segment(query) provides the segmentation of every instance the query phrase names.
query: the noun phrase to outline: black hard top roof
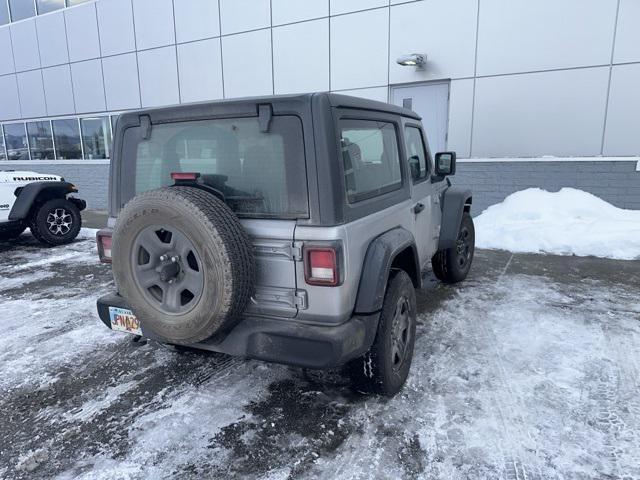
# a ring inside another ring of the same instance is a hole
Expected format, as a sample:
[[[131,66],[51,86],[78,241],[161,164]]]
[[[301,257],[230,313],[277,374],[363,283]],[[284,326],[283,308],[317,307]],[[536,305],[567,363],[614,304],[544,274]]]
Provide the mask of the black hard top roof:
[[[387,103],[351,96],[334,93],[322,92],[311,93],[238,98],[191,103],[155,108],[149,108],[123,113],[122,116],[133,116],[171,111],[186,111],[192,108],[199,108],[209,106],[223,106],[230,107],[234,105],[245,105],[249,104],[254,105],[258,103],[276,103],[290,101],[311,102],[313,97],[320,96],[325,96],[332,107],[353,108],[385,112],[391,113],[420,120],[420,116],[411,110]]]

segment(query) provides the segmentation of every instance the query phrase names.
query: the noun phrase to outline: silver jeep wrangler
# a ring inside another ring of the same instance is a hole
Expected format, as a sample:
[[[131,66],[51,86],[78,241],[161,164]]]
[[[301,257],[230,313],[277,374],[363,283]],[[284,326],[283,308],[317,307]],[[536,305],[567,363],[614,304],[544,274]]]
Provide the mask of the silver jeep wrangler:
[[[423,273],[431,268],[441,281],[452,283],[466,278],[474,255],[474,229],[470,212],[472,192],[451,186],[447,176],[455,173],[455,152],[437,153],[433,162],[419,116],[409,110],[383,103],[329,93],[316,93],[212,102],[138,111],[120,115],[116,128],[110,179],[110,226],[97,234],[102,261],[111,262],[118,291],[98,299],[99,316],[108,327],[164,342],[312,368],[327,368],[346,365],[357,390],[393,395],[402,388],[410,369],[416,330],[416,289],[422,286]]]

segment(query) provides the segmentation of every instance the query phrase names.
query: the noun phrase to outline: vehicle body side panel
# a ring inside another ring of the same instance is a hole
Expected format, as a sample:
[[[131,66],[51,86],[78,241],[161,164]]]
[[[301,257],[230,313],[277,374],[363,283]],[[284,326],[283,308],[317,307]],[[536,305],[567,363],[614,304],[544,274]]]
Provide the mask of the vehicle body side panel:
[[[344,279],[342,284],[337,287],[316,286],[306,285],[302,262],[298,263],[301,267],[296,269],[298,287],[307,291],[308,309],[299,311],[298,319],[318,321],[329,323],[342,323],[353,315],[361,275],[367,250],[372,240],[385,232],[398,228],[402,228],[410,232],[414,224],[411,199],[407,199],[398,204],[349,223],[333,227],[321,227],[297,226],[295,232],[295,243],[312,244],[316,241],[328,241],[337,240],[343,243],[343,259]]]

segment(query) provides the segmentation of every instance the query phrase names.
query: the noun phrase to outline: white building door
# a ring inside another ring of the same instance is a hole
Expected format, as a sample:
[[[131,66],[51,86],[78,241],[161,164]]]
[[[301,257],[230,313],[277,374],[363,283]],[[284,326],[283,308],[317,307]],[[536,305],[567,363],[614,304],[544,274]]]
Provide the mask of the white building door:
[[[437,152],[446,151],[447,147],[449,88],[449,82],[440,82],[404,87],[393,87],[392,92],[392,103],[413,110],[422,117],[422,122],[428,138],[429,147],[433,155]]]

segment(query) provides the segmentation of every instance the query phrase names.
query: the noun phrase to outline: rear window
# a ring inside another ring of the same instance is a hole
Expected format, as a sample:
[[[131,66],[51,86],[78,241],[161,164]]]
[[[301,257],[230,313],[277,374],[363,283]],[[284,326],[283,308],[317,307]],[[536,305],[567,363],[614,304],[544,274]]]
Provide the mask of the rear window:
[[[148,139],[141,139],[140,127],[127,129],[125,133],[125,163],[122,178],[126,198],[145,191],[172,184],[171,172],[199,172],[203,183],[223,192],[229,206],[239,215],[254,217],[300,218],[308,216],[308,205],[303,137],[301,120],[294,116],[273,116],[268,132],[261,132],[257,117],[226,119],[218,119],[154,124]],[[134,176],[126,175],[134,155]]]

